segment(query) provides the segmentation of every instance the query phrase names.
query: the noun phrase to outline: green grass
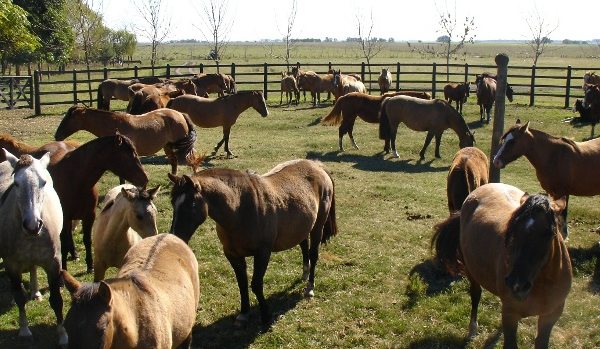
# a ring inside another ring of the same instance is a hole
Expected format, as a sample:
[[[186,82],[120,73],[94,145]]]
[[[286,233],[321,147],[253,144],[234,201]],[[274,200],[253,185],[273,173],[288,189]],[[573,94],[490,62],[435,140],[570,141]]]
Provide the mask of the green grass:
[[[233,272],[222,252],[213,221],[209,220],[198,229],[189,243],[198,258],[201,291],[193,342],[193,348],[478,348],[501,348],[500,300],[484,291],[479,313],[480,333],[470,342],[465,342],[470,308],[467,281],[447,277],[431,265],[429,245],[433,226],[447,217],[445,182],[450,163],[458,147],[458,139],[452,131],[446,131],[442,139],[441,160],[433,157],[433,144],[427,149],[425,161],[418,161],[425,135],[400,126],[397,144],[400,158],[395,159],[381,152],[383,144],[377,137],[377,126],[357,120],[354,135],[361,149],[355,151],[345,137],[346,153],[337,151],[337,127],[320,126],[319,120],[331,110],[331,101],[320,108],[311,108],[308,103],[290,107],[279,107],[279,98],[270,97],[268,118],[261,118],[253,109],[243,113],[232,131],[230,145],[237,158],[225,159],[222,152],[207,161],[206,166],[254,170],[262,174],[279,163],[295,158],[317,158],[331,171],[335,181],[339,234],[322,247],[316,274],[315,299],[306,300],[302,296],[300,248],[273,254],[265,278],[265,292],[276,319],[271,329],[263,330],[255,298],[251,296],[252,307],[248,328],[241,330],[234,328],[233,319],[239,309],[239,294]],[[598,198],[572,197],[569,206],[570,237],[568,243],[574,266],[574,282],[564,313],[551,334],[552,347],[591,348],[600,346],[598,323],[600,280],[598,273],[598,236],[591,232],[599,223]],[[53,348],[57,341],[47,291],[43,301],[27,303],[28,316],[36,341],[35,345],[19,345],[17,341],[17,309],[10,306],[8,278],[0,272],[0,347],[23,348]],[[505,126],[511,126],[517,118],[531,122],[531,127],[580,141],[589,135],[589,125],[573,126],[561,120],[574,115],[570,111],[546,103],[528,108],[528,99],[518,95],[515,102],[506,104]],[[30,110],[0,111],[0,130],[28,143],[40,145],[50,141],[66,107],[46,107],[43,116],[33,117]],[[164,186],[155,202],[159,211],[159,231],[168,232],[172,215],[167,176],[169,166],[160,153],[156,165],[142,160],[150,178],[149,186]],[[519,159],[501,171],[501,181],[533,193],[542,191],[527,159]],[[490,155],[492,125],[479,124],[475,99],[471,97],[465,106],[465,118],[476,134],[477,146]],[[208,155],[221,136],[221,129],[198,129],[197,151]],[[519,346],[532,347],[536,331],[536,318],[527,318],[519,327]],[[83,260],[69,263],[69,270],[79,281],[91,281]],[[101,196],[119,182],[113,174],[106,174],[98,184]],[[81,132],[71,137],[83,141],[93,139],[89,133]],[[70,305],[69,293],[62,289],[66,313]],[[76,238],[78,249],[83,255],[81,235],[78,231]],[[48,287],[42,271],[41,287]],[[107,277],[116,275],[112,269]],[[180,166],[182,172],[190,170]]]

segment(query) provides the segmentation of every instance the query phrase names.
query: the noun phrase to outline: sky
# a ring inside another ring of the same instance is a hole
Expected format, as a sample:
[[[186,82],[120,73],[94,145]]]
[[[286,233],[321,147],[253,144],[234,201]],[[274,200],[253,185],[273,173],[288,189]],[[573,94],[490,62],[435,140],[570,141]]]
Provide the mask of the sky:
[[[361,22],[370,25],[372,13],[374,23],[372,37],[392,38],[396,41],[434,41],[444,33],[440,32],[439,13],[450,13],[459,19],[454,38],[460,33],[465,17],[474,18],[476,27],[474,31],[476,41],[495,40],[527,40],[533,37],[526,20],[535,12],[543,16],[545,33],[553,29],[549,37],[556,42],[564,39],[589,41],[600,38],[600,32],[592,22],[583,22],[584,13],[600,13],[600,1],[590,1],[578,9],[574,9],[569,1],[549,0],[499,0],[502,6],[494,8],[494,1],[478,0],[380,0],[376,1],[338,0],[297,0],[298,7],[291,38],[315,38],[323,40],[327,37],[343,40],[349,37],[358,37],[356,15],[363,16]],[[227,14],[233,24],[227,41],[259,41],[263,39],[279,39],[284,36],[292,0],[229,0]],[[203,23],[199,18],[206,0],[163,0],[164,14],[172,17],[172,26],[167,40],[180,40],[189,39],[206,40],[198,28]],[[131,23],[139,18],[132,1],[140,2],[145,0],[104,0],[97,10],[104,14],[105,25],[113,29],[131,29]],[[138,36],[138,42],[149,41]]]

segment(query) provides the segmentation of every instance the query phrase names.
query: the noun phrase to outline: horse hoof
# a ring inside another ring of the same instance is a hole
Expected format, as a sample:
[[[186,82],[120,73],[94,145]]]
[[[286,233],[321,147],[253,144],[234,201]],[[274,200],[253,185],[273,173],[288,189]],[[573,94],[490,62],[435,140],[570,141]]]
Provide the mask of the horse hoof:
[[[91,274],[94,273],[94,268],[88,268],[87,270],[87,274]]]
[[[305,297],[308,298],[313,298],[314,296],[314,290],[312,289],[305,289],[304,294]]]
[[[43,298],[40,292],[39,291],[37,292],[36,293],[31,295],[31,300],[33,300],[42,301],[43,299]]]
[[[247,315],[241,313],[237,315],[235,319],[234,325],[239,328],[245,327],[248,323],[248,319]]]

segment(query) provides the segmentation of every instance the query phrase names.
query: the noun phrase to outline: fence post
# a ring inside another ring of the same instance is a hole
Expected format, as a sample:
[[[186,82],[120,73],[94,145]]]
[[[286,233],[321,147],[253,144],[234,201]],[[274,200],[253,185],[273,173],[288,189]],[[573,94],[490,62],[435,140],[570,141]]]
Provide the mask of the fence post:
[[[508,55],[503,53],[496,55],[495,59],[497,66],[497,84],[495,98],[492,140],[491,148],[489,172],[489,182],[494,183],[500,183],[500,170],[493,165],[493,159],[497,152],[500,145],[499,143],[504,131],[504,121],[506,92],[507,86],[508,65],[509,59]]]
[[[332,63],[330,62],[328,62],[328,70],[331,71],[332,69]],[[330,100],[331,98],[331,91],[328,91],[327,96],[327,100]]]
[[[364,84],[366,82],[365,77],[365,62],[362,62],[361,67],[361,78]]]
[[[138,66],[136,66],[138,65],[134,66],[134,78],[138,78]]]
[[[534,106],[535,96],[535,85],[536,71],[536,67],[534,64],[532,67],[531,76],[530,95],[530,101],[529,106]]]
[[[465,83],[469,83],[469,77],[468,79],[469,72],[468,74],[469,70],[469,66],[468,63],[465,63],[465,74],[464,79],[465,77],[464,81]]]
[[[108,78],[108,71],[107,67],[104,67],[103,72],[104,81],[105,80],[109,79]]]
[[[166,67],[166,79],[170,79],[170,64],[167,64]]]
[[[266,61],[264,64],[264,84],[263,88],[264,92],[264,97],[266,101],[268,98],[268,65]]]
[[[396,81],[396,91],[400,91],[400,74],[401,66],[400,62],[397,62],[397,66]]]
[[[13,109],[15,104],[14,99],[14,93],[15,79],[14,77],[10,77],[8,81],[9,87],[9,109]]]
[[[77,105],[77,73],[76,69],[73,69],[73,105]]]
[[[28,81],[28,82],[30,89],[30,96],[29,101],[30,109],[34,109],[34,93],[33,80],[33,76],[31,73],[31,69],[29,69],[29,73],[30,75]]]
[[[203,63],[200,63],[199,68],[199,73],[204,73],[204,67]]]
[[[566,89],[565,102],[565,108],[569,108],[570,104],[570,93],[571,85],[570,83],[572,75],[572,68],[570,64],[567,69],[567,73],[565,91]]]
[[[235,80],[235,76],[236,68],[235,63],[232,63],[231,66],[231,75],[234,80]]]
[[[35,104],[34,102],[35,108],[35,115],[37,116],[41,115],[41,108],[40,101],[41,103],[40,96],[40,77],[41,73],[39,70],[35,70],[34,73],[34,94]]]
[[[432,66],[432,99],[435,99],[436,89],[436,80],[437,64],[434,62]]]

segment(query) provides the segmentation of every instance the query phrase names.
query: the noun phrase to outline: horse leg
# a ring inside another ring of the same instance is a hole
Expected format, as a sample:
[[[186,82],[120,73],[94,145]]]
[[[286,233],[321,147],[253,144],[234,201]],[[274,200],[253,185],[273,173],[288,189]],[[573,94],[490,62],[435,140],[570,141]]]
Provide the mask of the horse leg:
[[[435,135],[435,157],[437,158],[441,158],[440,151],[441,138],[443,133],[444,132],[440,132],[440,133]]]
[[[61,246],[62,268],[63,270],[67,270],[67,265],[68,255],[70,251],[73,260],[78,260],[79,257],[75,250],[74,242],[73,237],[72,220],[68,219],[63,219],[63,228],[60,234]]]
[[[57,259],[49,266],[51,267],[45,268],[46,273],[48,276],[49,290],[50,294],[49,301],[52,308],[55,314],[57,322],[57,330],[59,337],[59,346],[65,347],[68,343],[68,336],[63,326],[63,301],[60,290],[61,280],[60,267]]]
[[[481,286],[474,281],[470,279],[470,287],[471,309],[470,317],[469,330],[467,337],[469,339],[475,337],[477,333],[478,327],[477,316],[478,312],[478,308],[481,297],[482,291]]]
[[[185,349],[189,349],[191,348],[192,338],[192,332],[190,332],[190,333],[186,339],[180,344],[179,348]]]
[[[284,91],[282,90],[281,89],[280,98],[280,106],[282,103],[282,99]],[[286,94],[286,102],[287,100],[287,92]]]
[[[254,269],[251,284],[251,288],[256,297],[258,301],[261,314],[261,319],[264,325],[267,325],[271,323],[272,316],[267,302],[264,296],[263,289],[263,281],[267,268],[270,258],[271,253],[268,249],[259,253],[254,256]]]
[[[229,146],[230,128],[226,130],[224,130],[224,139],[223,137],[224,143],[224,148],[227,154],[227,158],[233,158],[234,156],[234,154],[230,151]]]
[[[308,239],[304,239],[300,244],[301,249],[302,253],[303,263],[303,271],[301,279],[304,281],[307,281],[309,277],[310,268],[309,251]]]
[[[227,259],[234,270],[240,293],[241,304],[241,308],[240,313],[236,316],[235,323],[236,326],[244,326],[248,321],[248,315],[250,308],[249,297],[248,284],[248,280],[246,270],[246,262],[244,257],[234,258],[226,255]]]
[[[87,273],[92,273],[94,269],[93,268],[92,243],[92,229],[93,223],[95,219],[95,211],[89,214],[86,218],[82,219],[82,228],[84,247],[85,245],[86,257],[85,257],[87,268]]]
[[[568,228],[568,209],[569,195],[565,196],[565,202],[566,202],[564,210],[560,213],[563,219],[563,224],[561,227],[561,233],[562,235],[564,240],[567,241],[569,233]],[[553,198],[555,200],[560,198]]]
[[[517,335],[518,323],[520,319],[519,315],[511,312],[507,309],[508,305],[505,306],[503,302],[502,313],[502,325],[504,337],[504,343],[503,348],[517,348]]]
[[[39,285],[37,275],[37,266],[32,266],[29,268],[30,280],[30,299],[32,300],[36,300],[40,301],[42,300],[42,296],[39,290]]]
[[[163,149],[167,158],[167,159],[171,166],[171,171],[172,175],[177,173],[178,161],[176,154],[172,147],[168,145],[166,145]]]
[[[357,144],[354,139],[353,134],[353,128],[354,124],[353,123],[349,126],[348,130],[348,134],[353,146],[354,146],[355,149],[359,149],[358,145]]]
[[[12,266],[6,265],[6,270],[11,283],[11,287],[14,299],[19,311],[19,332],[18,337],[21,342],[33,342],[33,336],[28,327],[28,322],[26,314],[25,306],[27,298],[27,294],[22,282],[22,270],[19,268],[12,268]]]
[[[564,306],[564,302],[553,311],[549,314],[542,316],[540,315],[538,319],[538,324],[537,335],[535,341],[535,348],[548,348],[550,335],[553,328],[555,324],[563,313]]]
[[[427,133],[426,137],[425,142],[419,154],[420,154],[420,159],[423,160],[425,159],[425,153],[426,149],[430,143],[434,136],[434,132],[431,130]],[[436,158],[438,155],[439,154],[436,154]]]

